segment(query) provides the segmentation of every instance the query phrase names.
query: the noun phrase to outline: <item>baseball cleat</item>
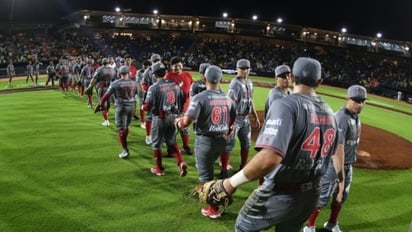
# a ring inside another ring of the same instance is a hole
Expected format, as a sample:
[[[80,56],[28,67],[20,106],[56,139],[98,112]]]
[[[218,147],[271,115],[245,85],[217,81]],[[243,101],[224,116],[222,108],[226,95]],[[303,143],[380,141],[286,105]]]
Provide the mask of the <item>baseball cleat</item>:
[[[332,232],[342,232],[339,227],[338,222],[335,223],[337,224],[331,223],[328,221],[326,222],[325,222],[323,227],[325,227],[323,228]]]
[[[105,120],[102,124],[102,126],[109,127],[110,126],[110,122],[107,120]]]
[[[146,136],[145,141],[147,145],[150,145],[152,143],[152,139],[151,136]]]
[[[151,168],[151,173],[156,175],[159,176],[163,176],[165,174],[163,170],[161,169],[163,168],[153,167],[155,168]]]
[[[122,153],[119,154],[119,158],[126,159],[129,157],[129,153],[127,151],[123,150]]]
[[[182,153],[185,153],[189,155],[193,155],[193,152],[189,146],[184,146],[181,150]]]
[[[305,226],[303,230],[303,232],[316,232],[316,230],[315,226]]]
[[[183,177],[187,175],[187,165],[183,162],[181,162],[179,166],[179,174],[182,178]]]

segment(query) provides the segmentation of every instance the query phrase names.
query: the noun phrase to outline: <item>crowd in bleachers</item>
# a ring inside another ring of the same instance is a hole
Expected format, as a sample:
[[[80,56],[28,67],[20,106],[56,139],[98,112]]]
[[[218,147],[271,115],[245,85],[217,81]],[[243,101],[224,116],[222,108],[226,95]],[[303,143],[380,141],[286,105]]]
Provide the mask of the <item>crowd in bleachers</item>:
[[[24,75],[25,68],[20,69],[17,67],[25,67],[29,61],[37,57],[43,64],[53,61],[57,62],[61,56],[87,56],[98,61],[104,57],[111,56],[130,57],[136,60],[138,66],[154,52],[161,54],[167,62],[171,56],[178,55],[184,57],[184,65],[195,70],[202,62],[210,62],[229,69],[234,67],[236,60],[245,57],[251,61],[252,70],[258,74],[273,76],[275,66],[283,63],[291,65],[294,59],[301,56],[307,56],[315,58],[321,61],[323,66],[323,77],[326,83],[342,87],[346,87],[352,84],[362,84],[371,92],[379,93],[379,86],[383,84],[390,88],[403,91],[412,91],[412,59],[399,56],[386,56],[376,53],[360,51],[355,48],[328,47],[306,43],[273,40],[220,35],[206,34],[163,32],[140,32],[132,37],[126,36],[118,36],[114,37],[109,34],[90,32],[71,31],[47,36],[43,33],[21,33],[10,36],[0,35],[0,76],[5,76],[5,68],[11,59],[16,67],[17,75]]]

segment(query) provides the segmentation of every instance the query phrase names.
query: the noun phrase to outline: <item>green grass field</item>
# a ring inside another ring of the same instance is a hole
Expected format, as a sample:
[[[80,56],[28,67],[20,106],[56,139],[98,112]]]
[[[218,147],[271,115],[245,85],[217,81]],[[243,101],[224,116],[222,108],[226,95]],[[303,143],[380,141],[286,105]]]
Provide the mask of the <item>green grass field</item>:
[[[197,174],[193,156],[183,155],[189,166],[189,174],[183,178],[179,177],[175,159],[165,158],[163,162],[166,169],[166,175],[162,177],[154,176],[149,169],[154,164],[150,147],[144,143],[145,131],[139,127],[139,121],[133,121],[129,138],[131,154],[130,160],[121,160],[117,156],[121,151],[114,125],[107,128],[100,125],[102,118],[100,114],[95,114],[87,108],[86,99],[79,98],[75,92],[66,95],[57,90],[4,94],[0,94],[0,231],[10,232],[19,231],[152,231],[200,232],[207,231],[234,231],[234,223],[238,212],[243,203],[256,186],[257,182],[249,183],[239,188],[234,197],[234,204],[216,221],[201,216],[200,210],[204,205],[189,195],[189,191],[197,184]],[[342,231],[377,232],[406,232],[412,220],[412,199],[411,170],[377,170],[355,169],[353,182],[349,199],[343,208],[339,219]],[[361,116],[364,124],[376,124],[405,138],[412,142],[412,117],[367,105]],[[268,89],[255,88],[255,105],[262,110]],[[325,100],[336,110],[345,102],[341,99],[324,96]],[[326,87],[320,87],[319,92],[323,91],[337,95],[344,95],[345,91]],[[235,168],[239,165],[239,150],[237,146],[232,154],[231,163]],[[329,209],[325,208],[320,214],[317,224],[319,229],[329,214]],[[371,101],[396,105],[396,102],[383,100],[371,96]],[[14,80],[13,85],[25,88],[22,80]],[[6,89],[6,82],[0,82],[0,91]],[[109,116],[113,123],[114,113]],[[216,176],[219,169],[216,165]]]

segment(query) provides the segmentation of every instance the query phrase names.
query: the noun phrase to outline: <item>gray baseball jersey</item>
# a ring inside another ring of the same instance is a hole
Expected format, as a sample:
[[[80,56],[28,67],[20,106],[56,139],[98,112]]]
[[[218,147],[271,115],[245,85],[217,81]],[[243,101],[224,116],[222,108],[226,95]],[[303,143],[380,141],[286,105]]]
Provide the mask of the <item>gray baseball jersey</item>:
[[[257,231],[276,226],[276,231],[300,231],[303,225],[315,207],[319,196],[320,188],[320,178],[326,171],[332,155],[336,149],[337,125],[331,108],[319,97],[295,93],[273,102],[256,142],[255,150],[267,149],[272,150],[284,158],[282,162],[273,170],[266,175],[263,184],[251,194],[239,213],[236,223],[236,231]],[[288,222],[283,225],[279,222]]]
[[[206,90],[206,86],[205,82],[201,80],[196,80],[198,81],[193,82],[190,88],[190,97],[192,97],[201,92],[205,90]]]
[[[226,143],[226,136],[229,131],[230,123],[233,122],[236,116],[236,112],[234,102],[223,92],[219,90],[206,90],[192,97],[188,110],[185,115],[197,122],[195,128],[195,132],[196,136],[195,141],[195,157],[198,168],[199,180],[201,184],[213,179],[214,163],[217,158],[225,151]]]
[[[109,95],[113,95],[115,100],[116,105],[115,116],[115,120],[117,129],[127,129],[130,124],[132,115],[135,108],[135,99],[134,97],[137,92],[137,87],[135,81],[128,79],[129,80],[122,79],[118,79],[111,84],[108,88],[105,94]]]
[[[147,96],[147,92],[149,87],[153,85],[157,81],[155,77],[153,77],[153,73],[151,67],[148,68],[148,69],[144,71],[142,79],[140,83],[146,91],[144,94],[143,101],[144,103]],[[151,111],[148,111],[147,114],[146,120],[149,121],[153,120],[152,119],[152,115]]]
[[[358,115],[352,113],[344,107],[342,107],[336,112],[335,117],[337,121],[339,132],[339,139],[338,143],[344,145],[344,157],[345,155],[344,171],[345,179],[343,196],[341,204],[342,204],[346,201],[349,194],[351,184],[352,180],[353,169],[352,165],[357,159],[358,143],[359,145],[361,130],[361,122]],[[321,180],[322,186],[321,195],[319,200],[318,207],[323,207],[327,205],[331,197],[334,201],[338,192],[337,183],[338,178],[332,162],[331,162],[325,175],[323,175]]]
[[[180,114],[185,100],[184,94],[178,85],[174,82],[164,79],[162,79],[149,87],[145,101],[145,105],[150,105],[150,110],[152,114],[152,150],[160,150],[163,141],[166,141],[167,145],[176,144],[176,139],[175,135],[176,129],[174,126],[174,119],[176,115]]]
[[[280,98],[286,97],[289,94],[287,94],[278,86],[276,86],[270,90],[268,94],[268,96],[265,103],[265,109],[264,114],[266,118],[267,113],[272,102]]]
[[[252,109],[253,99],[253,84],[251,80],[247,79],[243,81],[238,77],[234,77],[230,82],[227,95],[235,102],[237,115],[236,120],[236,130],[235,134],[239,138],[240,144],[242,150],[248,150],[250,147],[251,132],[250,121],[248,116]],[[226,150],[231,151],[235,145],[236,139],[235,135],[228,145]]]
[[[92,65],[87,65],[83,67],[80,73],[80,74],[82,81],[84,87],[88,87],[94,74],[96,70],[94,66]]]
[[[96,86],[98,91],[98,95],[99,99],[101,98],[106,91],[110,84],[112,79],[114,79],[116,76],[116,70],[110,67],[106,66],[100,66],[95,72],[93,75],[93,78],[95,78],[97,82],[96,81]],[[106,101],[106,105],[109,106],[110,101]]]
[[[6,70],[7,70],[7,74],[9,77],[14,76],[16,75],[15,70],[15,68],[13,64],[8,64]]]

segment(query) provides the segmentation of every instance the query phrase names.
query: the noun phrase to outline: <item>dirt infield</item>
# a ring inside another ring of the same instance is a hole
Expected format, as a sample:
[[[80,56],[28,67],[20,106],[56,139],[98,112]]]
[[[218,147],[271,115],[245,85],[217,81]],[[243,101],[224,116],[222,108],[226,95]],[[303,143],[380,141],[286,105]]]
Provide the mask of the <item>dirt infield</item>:
[[[378,128],[373,127],[363,124],[359,150],[358,155],[358,161],[354,164],[355,167],[371,169],[407,169],[412,168],[412,143],[396,135]],[[256,129],[252,129],[252,140],[256,141],[259,130]],[[264,119],[264,112],[258,112],[259,119],[262,123]],[[253,126],[253,117],[251,117],[252,124]]]

